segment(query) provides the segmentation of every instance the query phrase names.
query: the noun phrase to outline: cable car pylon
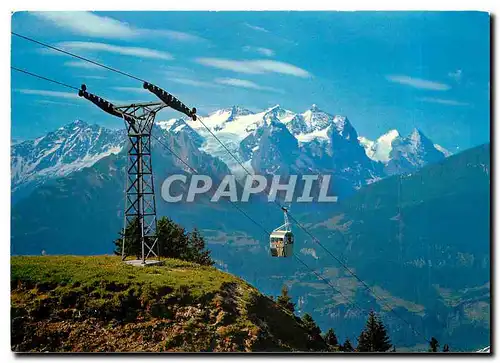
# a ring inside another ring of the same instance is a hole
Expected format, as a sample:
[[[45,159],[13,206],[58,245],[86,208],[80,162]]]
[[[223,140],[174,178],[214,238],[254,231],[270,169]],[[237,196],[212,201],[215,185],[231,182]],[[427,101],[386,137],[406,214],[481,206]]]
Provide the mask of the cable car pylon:
[[[196,109],[189,110],[184,104],[171,95],[162,90],[161,95],[169,95],[161,102],[141,102],[117,106],[87,91],[87,87],[83,84],[78,92],[79,96],[89,100],[105,112],[124,120],[129,141],[129,148],[127,154],[126,197],[124,216],[124,235],[122,247],[122,261],[127,256],[126,243],[127,238],[139,239],[141,243],[141,261],[131,261],[131,263],[144,265],[154,262],[146,260],[151,256],[157,257],[158,261],[160,256],[156,231],[157,227],[156,208],[152,162],[151,134],[156,114],[165,107],[170,107],[182,112],[195,119]],[[138,236],[126,236],[127,227],[132,225],[138,222]],[[148,84],[154,90],[153,85]]]

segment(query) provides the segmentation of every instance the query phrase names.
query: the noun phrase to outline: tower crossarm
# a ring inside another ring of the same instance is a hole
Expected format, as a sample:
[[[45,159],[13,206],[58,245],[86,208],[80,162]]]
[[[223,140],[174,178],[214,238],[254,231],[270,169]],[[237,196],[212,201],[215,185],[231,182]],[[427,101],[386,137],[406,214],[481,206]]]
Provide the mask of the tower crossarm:
[[[108,113],[117,117],[124,118],[128,122],[133,122],[134,118],[124,113],[118,109],[110,102],[98,96],[88,92],[85,84],[84,83],[78,93],[79,96],[84,98],[90,101],[100,108],[104,111]]]
[[[161,101],[165,103],[165,105],[174,109],[186,115],[194,120],[197,118],[196,113],[197,112],[196,108],[189,109],[188,107],[175,97],[166,91],[148,82],[144,82],[143,87],[157,96]]]
[[[127,130],[129,135],[134,135],[143,134],[150,135],[155,114],[167,105],[161,102],[141,102],[124,105],[116,105],[98,96],[87,91],[87,87],[83,84],[78,92],[79,96],[84,98],[90,101],[104,111],[114,116],[124,119],[127,125]]]

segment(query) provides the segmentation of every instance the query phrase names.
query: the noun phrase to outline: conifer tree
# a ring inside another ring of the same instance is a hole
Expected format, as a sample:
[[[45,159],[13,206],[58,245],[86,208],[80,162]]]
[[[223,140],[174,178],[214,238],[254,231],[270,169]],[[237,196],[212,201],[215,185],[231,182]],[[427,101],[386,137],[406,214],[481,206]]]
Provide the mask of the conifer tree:
[[[324,349],[325,343],[321,335],[321,330],[314,320],[310,314],[306,313],[301,319],[303,323],[304,328],[308,331],[308,343],[307,345],[309,349],[314,351],[318,351]]]
[[[123,229],[119,232],[119,236],[114,242],[115,248],[114,253],[117,255],[122,255],[123,240],[125,237],[125,252],[124,257],[134,256],[138,259],[140,259],[142,255],[142,250],[141,233],[140,228],[139,219],[135,218],[126,227],[124,233]]]
[[[188,247],[189,243],[187,234],[184,228],[183,228],[168,217],[162,217],[157,222],[157,229],[156,231],[158,240],[156,241],[159,245],[160,255],[164,257],[176,258],[188,261],[190,260],[190,256],[188,254]]]
[[[288,287],[285,285],[283,285],[281,291],[281,295],[277,297],[277,304],[279,305],[286,310],[293,314],[295,310],[295,303],[293,303],[291,298],[289,294],[288,293]]]
[[[373,311],[370,311],[365,328],[361,333],[358,339],[358,345],[357,349],[361,352],[384,352],[388,351],[391,347],[390,340],[385,327],[381,321],[377,317]]]
[[[354,349],[349,339],[350,338],[346,338],[345,342],[344,343],[341,347],[341,350],[345,352],[353,352],[354,350]]]
[[[449,352],[449,345],[448,344],[444,344],[443,348],[443,352]]]
[[[214,263],[210,255],[210,251],[205,248],[205,240],[198,230],[194,229],[191,233],[187,233],[184,228],[179,225],[169,218],[163,217],[157,221],[156,238],[157,236],[158,249],[154,246],[154,253],[158,250],[161,257],[175,258],[197,263],[203,265],[213,265]],[[142,254],[141,234],[139,221],[136,217],[126,228],[125,233],[125,257],[134,256],[139,259]],[[121,255],[122,251],[123,235],[121,230],[119,238],[114,241],[115,247],[115,254]]]
[[[205,241],[203,237],[196,228],[189,234],[189,261],[191,261],[203,265],[210,266],[214,264],[214,262],[211,258],[209,250],[205,249]]]
[[[431,339],[429,343],[429,352],[437,352],[439,347],[439,343],[437,339],[435,337],[431,337]]]
[[[324,338],[323,338],[325,342],[329,347],[330,350],[333,350],[337,348],[339,344],[338,341],[338,340],[333,329],[331,327],[324,336]]]

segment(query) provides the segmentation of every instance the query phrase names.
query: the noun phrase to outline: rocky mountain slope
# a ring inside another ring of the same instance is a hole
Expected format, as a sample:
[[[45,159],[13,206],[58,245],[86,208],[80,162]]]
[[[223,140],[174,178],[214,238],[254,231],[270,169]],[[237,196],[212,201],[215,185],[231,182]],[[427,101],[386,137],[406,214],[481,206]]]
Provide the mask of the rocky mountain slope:
[[[11,262],[11,275],[12,351],[19,352],[184,352],[306,351],[307,333],[299,319],[281,309],[270,299],[242,280],[213,268],[176,260],[166,259],[163,266],[144,268],[124,265],[117,256],[100,256],[78,257],[71,256],[39,257],[12,257]]]

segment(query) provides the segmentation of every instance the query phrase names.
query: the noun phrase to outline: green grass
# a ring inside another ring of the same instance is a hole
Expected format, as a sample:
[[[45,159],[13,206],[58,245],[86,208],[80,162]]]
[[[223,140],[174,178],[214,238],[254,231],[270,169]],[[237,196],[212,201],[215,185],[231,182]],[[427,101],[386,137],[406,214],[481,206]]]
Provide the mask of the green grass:
[[[275,303],[252,286],[239,278],[214,268],[172,259],[165,259],[163,266],[145,267],[125,265],[117,256],[11,256],[11,314],[13,321],[12,348],[17,351],[136,351],[140,350],[157,351],[171,350],[180,351],[238,351],[255,349],[260,351],[305,350],[306,332],[296,318],[277,307]],[[126,329],[139,330],[148,337],[144,343],[135,341]],[[98,335],[98,339],[84,337],[93,336],[94,327],[106,328],[110,323],[115,327],[104,335]],[[150,335],[152,331],[162,334],[164,338]],[[161,328],[150,329],[160,323]]]
[[[150,267],[142,267],[126,265],[116,256],[49,256],[37,257],[27,256],[11,257],[11,281],[40,285],[46,284],[50,285],[55,284],[61,287],[73,288],[77,287],[83,289],[89,288],[108,287],[113,289],[114,284],[119,291],[121,285],[131,287],[138,285],[148,286],[153,290],[169,287],[176,291],[189,290],[192,297],[199,298],[207,294],[214,293],[220,289],[222,284],[234,282],[241,284],[245,284],[250,288],[244,281],[226,273],[220,271],[213,267],[209,267],[174,259],[164,259],[164,266]]]

